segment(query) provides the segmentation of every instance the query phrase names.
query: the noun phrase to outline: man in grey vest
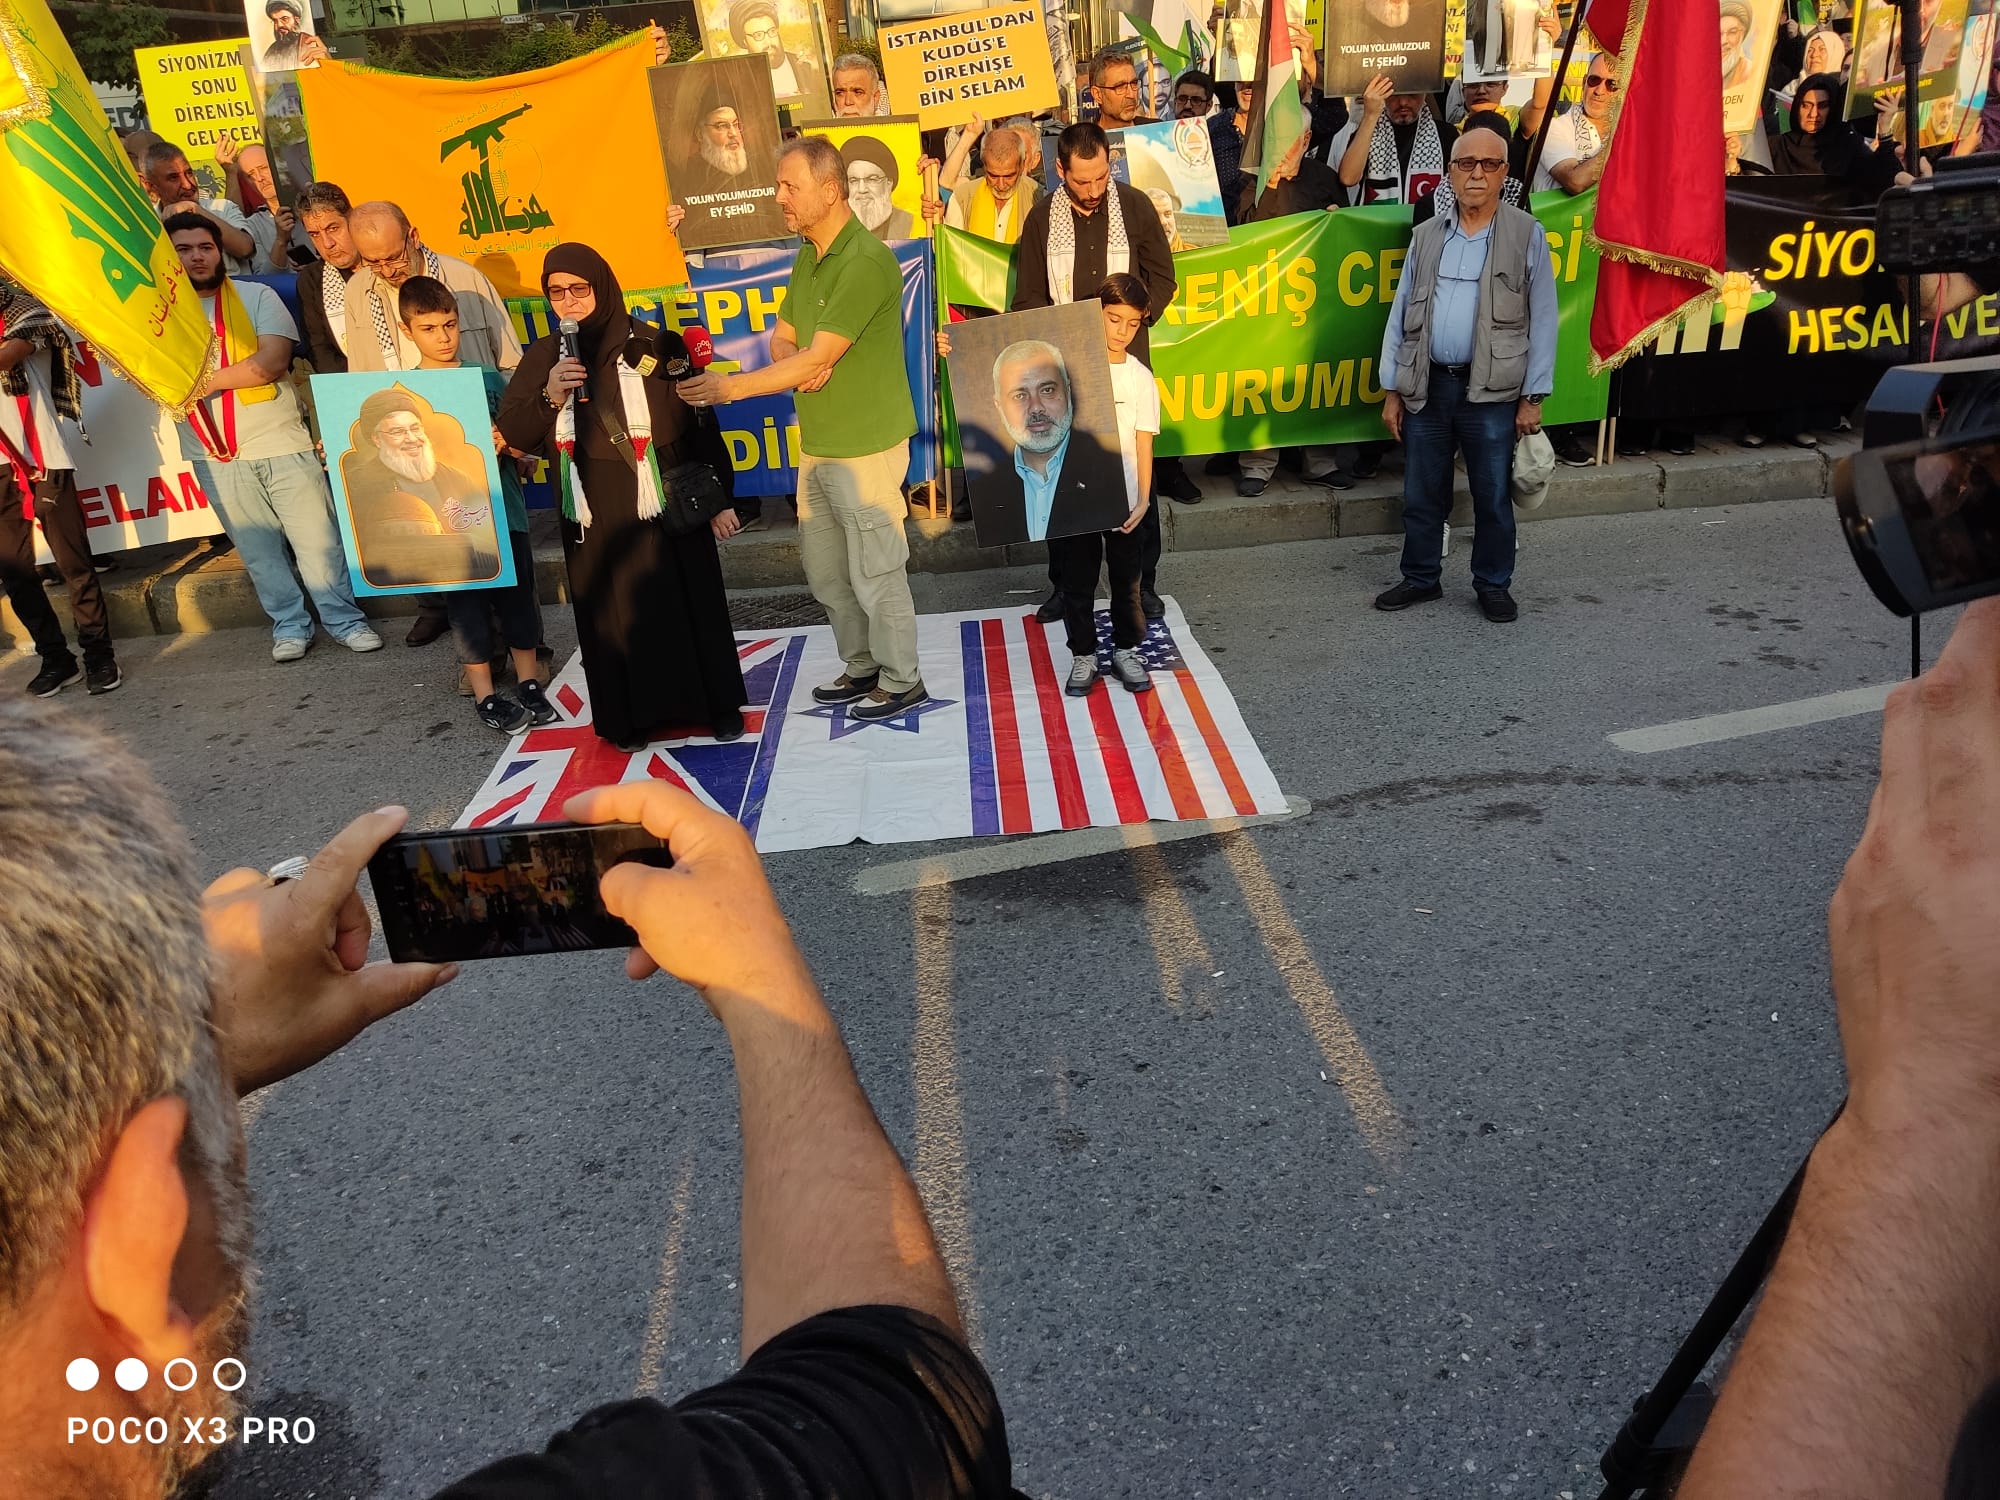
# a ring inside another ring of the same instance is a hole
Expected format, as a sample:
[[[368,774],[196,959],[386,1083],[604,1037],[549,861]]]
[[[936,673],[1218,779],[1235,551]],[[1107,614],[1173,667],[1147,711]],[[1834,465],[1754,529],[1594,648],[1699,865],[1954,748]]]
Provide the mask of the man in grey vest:
[[[1455,141],[1449,164],[1450,199],[1414,233],[1386,329],[1382,352],[1385,425],[1405,446],[1403,581],[1376,597],[1376,608],[1390,611],[1441,598],[1442,531],[1452,503],[1454,446],[1463,453],[1474,508],[1475,533],[1471,564],[1475,591],[1487,620],[1500,623],[1516,620],[1518,609],[1510,593],[1515,543],[1511,472],[1515,439],[1540,429],[1542,403],[1552,389],[1558,330],[1556,289],[1547,241],[1535,218],[1500,201],[1508,163],[1507,142],[1490,129],[1477,127]]]

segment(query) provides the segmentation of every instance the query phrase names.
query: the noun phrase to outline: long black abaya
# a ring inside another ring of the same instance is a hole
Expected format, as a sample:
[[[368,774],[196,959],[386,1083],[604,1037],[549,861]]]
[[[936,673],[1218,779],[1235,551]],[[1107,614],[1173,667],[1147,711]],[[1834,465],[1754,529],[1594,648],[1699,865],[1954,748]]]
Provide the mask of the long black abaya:
[[[737,727],[745,695],[715,538],[706,526],[680,536],[669,535],[660,519],[639,519],[637,473],[614,445],[596,411],[606,403],[619,412],[618,365],[632,328],[615,276],[601,256],[584,246],[565,243],[548,252],[542,278],[559,271],[591,282],[597,305],[579,329],[592,403],[579,409],[574,459],[593,517],[588,529],[563,519],[561,532],[596,733],[606,740],[627,744],[681,728]],[[559,351],[556,336],[539,339],[524,353],[503,400],[498,424],[510,445],[554,459],[556,415],[543,392]],[[680,400],[671,381],[655,377],[644,382],[660,469],[698,458],[715,468],[729,489],[733,470],[719,431]]]

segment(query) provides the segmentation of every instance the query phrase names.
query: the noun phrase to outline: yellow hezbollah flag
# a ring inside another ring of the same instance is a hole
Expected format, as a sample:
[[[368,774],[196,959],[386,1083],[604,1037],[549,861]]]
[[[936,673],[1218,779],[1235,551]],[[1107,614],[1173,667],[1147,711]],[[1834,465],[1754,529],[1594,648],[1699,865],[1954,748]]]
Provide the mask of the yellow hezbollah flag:
[[[295,75],[303,96],[315,173],[346,188],[353,199],[386,199],[400,206],[427,246],[477,265],[505,297],[540,296],[540,271],[545,251],[564,240],[587,243],[604,255],[627,288],[663,288],[686,282],[685,262],[666,226],[667,197],[647,76],[654,45],[644,32],[549,68],[494,79],[450,80],[394,74],[335,59]]]
[[[0,204],[0,271],[23,286],[142,390],[179,414],[191,404],[213,358],[214,339],[189,281],[150,203],[44,0],[0,0]]]

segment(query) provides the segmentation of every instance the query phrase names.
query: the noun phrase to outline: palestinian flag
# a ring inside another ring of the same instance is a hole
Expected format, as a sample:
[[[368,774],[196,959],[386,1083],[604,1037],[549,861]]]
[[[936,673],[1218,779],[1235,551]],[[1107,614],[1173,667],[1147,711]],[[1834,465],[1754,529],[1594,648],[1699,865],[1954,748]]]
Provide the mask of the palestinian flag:
[[[1257,69],[1254,82],[1259,109],[1249,122],[1239,170],[1255,178],[1260,193],[1269,184],[1271,177],[1307,125],[1299,90],[1300,72],[1288,29],[1274,24],[1274,18],[1288,15],[1288,7],[1280,0],[1265,0],[1260,21]],[[1717,119],[1721,114],[1718,94]]]

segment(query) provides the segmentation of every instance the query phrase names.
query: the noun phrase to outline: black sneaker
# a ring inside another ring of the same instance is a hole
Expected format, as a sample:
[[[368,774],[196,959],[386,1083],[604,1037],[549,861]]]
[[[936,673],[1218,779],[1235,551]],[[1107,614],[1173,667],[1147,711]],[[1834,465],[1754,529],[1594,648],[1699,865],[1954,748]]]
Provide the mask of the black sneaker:
[[[815,687],[812,691],[812,698],[819,704],[833,704],[850,703],[865,697],[875,690],[879,679],[879,673],[858,679],[844,673],[831,683]]]
[[[1367,481],[1376,477],[1380,468],[1380,456],[1371,453],[1359,456],[1348,471],[1359,481]]]
[[[1479,588],[1477,592],[1479,605],[1487,620],[1496,623],[1508,623],[1518,619],[1518,607],[1510,592],[1503,588]]]
[[[520,703],[495,692],[477,703],[475,711],[481,723],[501,733],[511,735],[527,727],[530,721],[530,711]]]
[[[1420,586],[1404,580],[1377,596],[1374,601],[1375,608],[1388,612],[1398,611],[1419,603],[1435,601],[1442,598],[1442,585]]]
[[[1551,444],[1558,462],[1567,466],[1579,467],[1590,466],[1595,463],[1595,453],[1582,439],[1572,432],[1564,432],[1551,435]]]
[[[521,706],[527,713],[532,725],[541,726],[556,722],[559,717],[558,710],[548,699],[542,685],[535,681],[531,680],[517,685],[516,696]]]
[[[1304,474],[1304,479],[1309,483],[1337,490],[1347,490],[1354,487],[1357,479],[1336,467],[1321,474]]]
[[[87,689],[91,695],[99,695],[115,691],[122,683],[122,675],[115,661],[105,660],[88,664],[85,673]]]
[[[1060,620],[1064,617],[1064,607],[1063,596],[1060,590],[1054,590],[1049,597],[1035,612],[1036,622],[1047,624]]]
[[[1236,490],[1239,496],[1245,498],[1255,498],[1265,491],[1268,481],[1261,477],[1241,475],[1236,479]]]
[[[84,674],[74,659],[65,663],[59,664],[45,662],[40,671],[29,682],[26,690],[29,695],[41,698],[51,697],[64,688],[81,680]]]
[[[926,701],[930,695],[920,681],[904,693],[892,694],[878,686],[862,700],[849,708],[847,716],[852,719],[868,722],[900,717]]]
[[[741,739],[747,730],[741,710],[731,710],[715,715],[711,724],[711,737],[720,743],[732,743]]]
[[[1198,504],[1203,498],[1202,491],[1183,466],[1176,461],[1166,473],[1160,473],[1156,465],[1157,487],[1175,500],[1185,504]]]
[[[1164,619],[1166,611],[1163,600],[1153,590],[1142,590],[1141,600],[1143,616],[1149,621]]]

